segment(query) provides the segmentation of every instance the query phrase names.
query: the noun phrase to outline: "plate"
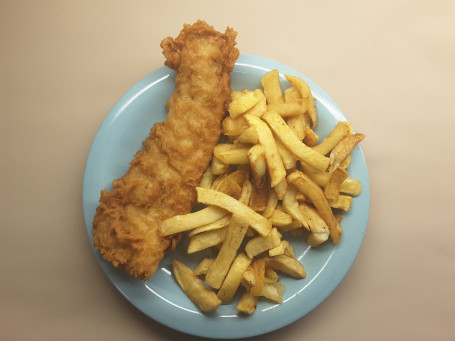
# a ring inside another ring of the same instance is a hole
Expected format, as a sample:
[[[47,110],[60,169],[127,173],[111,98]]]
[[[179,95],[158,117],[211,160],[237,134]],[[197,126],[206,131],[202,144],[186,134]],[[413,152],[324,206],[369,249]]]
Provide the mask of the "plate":
[[[349,169],[350,176],[362,182],[362,193],[354,199],[350,211],[343,214],[342,224],[344,232],[340,242],[336,247],[330,241],[317,248],[310,248],[303,239],[287,237],[293,246],[297,256],[306,269],[307,278],[299,280],[282,276],[280,280],[286,287],[281,305],[260,300],[256,312],[251,316],[244,316],[236,312],[235,303],[219,307],[216,312],[203,315],[181,290],[171,274],[171,262],[174,257],[194,268],[201,256],[197,254],[190,257],[186,254],[187,239],[183,238],[178,247],[163,259],[155,275],[146,281],[136,279],[105,261],[93,247],[92,232],[92,222],[102,188],[112,189],[111,182],[125,173],[133,156],[141,146],[141,142],[146,138],[153,123],[164,120],[166,115],[165,103],[174,90],[175,72],[164,66],[142,79],[123,95],[108,114],[97,131],[86,162],[83,184],[83,209],[88,237],[100,266],[116,288],[138,309],[156,321],[181,332],[203,337],[228,339],[253,336],[267,333],[285,326],[301,318],[325,300],[338,285],[351,267],[360,247],[366,230],[369,208],[369,182],[366,164],[360,145],[353,150],[351,165]],[[255,89],[261,87],[260,79],[263,74],[272,69],[279,69],[283,89],[289,86],[282,74],[292,74],[303,78],[309,84],[316,99],[319,121],[315,132],[322,138],[326,137],[339,120],[348,120],[335,102],[316,84],[299,72],[276,61],[253,55],[241,54],[232,73],[232,89],[237,90],[245,88]]]

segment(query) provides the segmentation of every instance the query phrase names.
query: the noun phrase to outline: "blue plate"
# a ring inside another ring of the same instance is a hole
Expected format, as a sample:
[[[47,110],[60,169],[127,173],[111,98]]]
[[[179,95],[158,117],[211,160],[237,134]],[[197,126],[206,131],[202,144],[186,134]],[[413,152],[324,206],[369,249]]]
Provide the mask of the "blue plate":
[[[330,241],[317,248],[310,248],[302,238],[286,236],[293,246],[298,258],[306,268],[307,278],[299,280],[282,276],[280,280],[286,287],[281,305],[261,300],[254,315],[246,317],[236,312],[236,302],[218,308],[216,312],[203,315],[181,290],[171,274],[171,261],[175,258],[194,268],[201,258],[198,254],[186,256],[187,238],[183,239],[177,248],[163,259],[155,275],[146,281],[139,280],[114,267],[100,256],[99,252],[93,249],[101,267],[113,284],[133,305],[151,318],[171,328],[197,336],[228,339],[260,335],[283,327],[299,319],[316,307],[335,289],[351,267],[361,245],[367,224],[369,208],[369,181],[365,160],[359,144],[352,153],[352,162],[349,168],[350,176],[362,182],[362,193],[354,199],[350,211],[343,215],[342,225],[344,232],[340,242],[336,247]],[[87,159],[83,184],[83,207],[87,233],[92,245],[92,222],[102,188],[112,189],[111,182],[125,173],[131,160],[155,122],[164,120],[166,115],[165,103],[174,90],[175,72],[163,66],[138,82],[116,103],[101,125],[95,137]],[[281,63],[253,55],[241,54],[232,73],[232,89],[239,90],[245,88],[255,89],[261,87],[260,80],[263,74],[272,69],[279,69],[283,88],[290,86],[282,74],[292,74],[303,78],[309,84],[316,99],[319,120],[316,132],[321,139],[328,135],[339,120],[347,120],[338,106],[320,87],[299,72]]]

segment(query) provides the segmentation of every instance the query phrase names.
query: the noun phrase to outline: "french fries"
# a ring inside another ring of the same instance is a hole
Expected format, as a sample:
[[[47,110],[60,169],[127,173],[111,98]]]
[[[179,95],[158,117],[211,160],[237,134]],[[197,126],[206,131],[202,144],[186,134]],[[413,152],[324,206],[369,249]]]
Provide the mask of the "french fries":
[[[328,136],[318,145],[313,148],[316,151],[323,155],[326,155],[331,152],[340,141],[346,136],[352,132],[352,123],[348,122],[340,121]]]
[[[274,187],[284,179],[286,175],[286,170],[284,166],[280,155],[279,154],[276,142],[268,125],[263,121],[259,118],[255,116],[246,116],[247,121],[251,126],[255,127],[258,135],[258,139],[263,148],[268,170],[270,175],[271,181],[271,186]]]
[[[258,103],[260,99],[264,96],[262,91],[259,89],[253,90],[255,91],[248,92],[233,100],[231,102],[228,109],[230,116],[234,119],[245,112],[250,109]]]
[[[187,254],[191,254],[223,243],[227,235],[228,229],[229,228],[225,227],[220,229],[212,230],[200,233],[192,237],[188,246]]]
[[[291,243],[286,238],[287,233],[301,239],[314,248],[331,240],[336,246],[342,238],[341,216],[338,211],[350,211],[354,196],[361,194],[361,182],[348,176],[352,150],[366,135],[355,133],[351,122],[339,122],[328,136],[319,141],[319,137],[315,131],[318,121],[316,101],[307,83],[301,78],[291,75],[284,75],[290,86],[283,90],[278,70],[272,70],[264,75],[261,80],[262,89],[233,91],[227,117],[222,122],[223,137],[215,148],[210,167],[205,173],[196,189],[198,211],[170,218],[162,222],[159,230],[162,235],[187,232],[190,239],[186,253],[191,254],[208,249],[213,250],[213,256],[205,257],[193,271],[178,261],[173,262],[173,270],[177,281],[189,298],[203,311],[215,310],[220,304],[230,304],[238,290],[244,290],[235,308],[240,312],[251,316],[257,308],[258,302],[263,299],[276,303],[282,302],[285,286],[279,282],[281,273],[296,279],[305,279],[306,269],[297,258]]]
[[[205,278],[206,283],[213,288],[219,289],[237,253],[238,248],[240,247],[249,225],[241,218],[234,214],[232,217],[227,233],[226,238],[215,260],[209,268]]]
[[[267,236],[273,226],[268,220],[241,202],[221,192],[216,191],[199,187],[196,188],[199,203],[210,205],[215,205],[225,210],[235,214],[246,222],[262,236]]]
[[[318,212],[327,224],[329,226],[331,238],[335,245],[339,243],[341,236],[342,232],[342,228],[338,222],[335,218],[330,205],[324,193],[321,188],[306,175],[301,172],[296,170],[287,177],[288,181],[293,184],[310,199],[316,208]]]
[[[265,156],[264,149],[260,144],[256,144],[252,147],[251,147],[247,153],[247,155],[251,168],[253,179],[258,185],[264,183],[267,169]]]
[[[281,271],[295,278],[306,278],[306,271],[301,263],[296,259],[287,255],[284,254],[271,257],[264,257],[267,266],[268,264],[272,269]]]
[[[268,111],[264,116],[264,120],[268,123],[273,131],[284,145],[293,153],[294,153],[299,160],[321,171],[326,170],[329,165],[330,159],[314,151],[314,150],[307,146],[294,135],[292,131],[280,115],[273,111]]]
[[[214,152],[215,157],[219,160],[225,164],[247,164],[248,162],[247,153],[249,148],[241,145],[227,144],[220,144],[215,147]]]
[[[312,95],[311,90],[307,83],[302,79],[296,76],[290,75],[285,75],[285,78],[299,91],[301,97],[308,100],[308,108],[307,112],[312,121],[311,126],[313,130],[316,126],[318,121],[317,112],[314,99]]]
[[[209,206],[199,211],[185,215],[177,215],[164,221],[160,227],[160,235],[165,236],[182,232],[192,229],[199,226],[211,223],[219,219],[228,214],[228,211],[216,206]]]
[[[271,232],[266,236],[258,236],[252,239],[246,244],[245,249],[246,254],[251,258],[252,258],[261,253],[267,250],[269,250],[279,245],[281,241],[281,235],[276,228],[273,228]]]
[[[239,301],[238,305],[236,306],[236,310],[249,315],[253,314],[255,312],[258,302],[258,297],[254,295],[250,292],[246,291],[242,296]]]
[[[365,138],[365,134],[357,133],[355,134],[349,135],[342,139],[337,145],[330,153],[330,165],[327,171],[331,171],[338,167],[350,154],[355,146]]]
[[[264,75],[261,79],[261,83],[263,87],[266,100],[268,104],[277,104],[284,103],[284,98],[279,78],[279,74],[278,70],[274,69]]]
[[[342,183],[347,179],[349,175],[347,171],[345,169],[337,167],[331,174],[329,178],[329,180],[326,187],[325,188],[324,192],[326,197],[330,203],[335,202],[338,198],[339,196]]]
[[[192,270],[182,263],[176,260],[173,260],[173,272],[176,279],[179,285],[185,293],[201,310],[205,312],[209,312],[214,310],[220,306],[222,302],[217,296],[214,292],[206,288],[203,282],[196,276],[194,274]]]
[[[252,260],[244,253],[240,253],[236,258],[231,266],[227,275],[217,295],[220,300],[225,304],[230,303],[236,291],[240,284],[243,273],[246,271]]]

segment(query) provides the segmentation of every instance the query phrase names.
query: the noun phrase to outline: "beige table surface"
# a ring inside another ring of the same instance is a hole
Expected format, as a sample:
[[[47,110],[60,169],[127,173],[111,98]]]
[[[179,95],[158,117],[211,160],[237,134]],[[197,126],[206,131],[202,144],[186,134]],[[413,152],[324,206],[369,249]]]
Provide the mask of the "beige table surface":
[[[164,64],[159,43],[166,36],[176,36],[184,23],[194,23],[199,17],[221,31],[228,25],[238,30],[238,46],[242,52],[264,56],[284,63],[304,73],[329,93],[353,123],[356,130],[368,135],[362,146],[368,165],[371,187],[370,218],[362,247],[350,271],[332,295],[305,317],[288,326],[252,340],[455,340],[455,273],[454,146],[455,6],[452,1],[233,1],[220,3],[215,1],[4,1],[0,3],[0,73],[1,219],[0,254],[0,339],[5,340],[191,340],[198,339],[165,327],[144,315],[122,297],[101,271],[88,240],[83,218],[81,193],[85,161],[97,129],[109,110],[125,91],[143,77]]]

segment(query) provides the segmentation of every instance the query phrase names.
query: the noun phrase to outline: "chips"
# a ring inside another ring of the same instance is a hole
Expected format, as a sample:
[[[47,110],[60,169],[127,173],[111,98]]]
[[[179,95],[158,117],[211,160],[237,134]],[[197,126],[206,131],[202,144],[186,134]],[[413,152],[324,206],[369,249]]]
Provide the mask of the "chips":
[[[268,170],[271,180],[271,186],[274,187],[278,184],[285,178],[286,174],[286,170],[280,155],[278,151],[277,145],[271,131],[269,127],[266,123],[259,118],[255,116],[246,116],[248,123],[255,128],[258,135],[258,139],[263,148]]]
[[[313,149],[307,146],[294,135],[292,131],[280,115],[273,111],[268,111],[264,116],[265,121],[268,123],[273,131],[284,145],[300,160],[306,164],[318,170],[322,171],[326,170],[330,163],[330,159],[313,150]]]
[[[203,282],[196,276],[194,274],[192,270],[182,263],[176,260],[173,260],[173,272],[176,279],[179,285],[185,293],[201,310],[205,312],[209,312],[214,310],[220,306],[222,302],[217,296],[214,292],[206,288]]]
[[[249,226],[242,218],[234,214],[231,220],[228,228],[226,237],[218,254],[215,260],[209,268],[205,278],[206,283],[213,288],[218,289],[220,288],[229,269],[237,253],[237,251],[241,244]]]
[[[230,212],[235,213],[238,217],[242,219],[258,232],[261,236],[267,236],[273,225],[265,218],[244,204],[228,195],[214,190],[197,187],[196,189],[198,197],[198,202],[209,205],[218,206],[223,209]]]
[[[222,304],[230,304],[238,291],[242,291],[236,308],[239,312],[249,315],[253,314],[261,299],[275,303],[282,303],[285,286],[279,282],[281,274],[298,279],[306,278],[306,269],[296,257],[293,247],[286,236],[291,235],[312,247],[316,247],[329,241],[336,245],[342,239],[341,217],[339,212],[350,210],[354,196],[361,193],[361,182],[348,176],[352,150],[366,135],[354,133],[351,122],[339,122],[328,136],[320,141],[315,129],[318,122],[316,101],[307,83],[301,78],[290,75],[284,75],[290,86],[283,90],[278,70],[272,70],[264,75],[261,80],[262,89],[232,91],[229,114],[222,122],[223,136],[214,151],[211,164],[197,188],[197,211],[186,215],[172,217],[162,222],[160,233],[164,235],[189,231],[188,255],[209,249],[213,252],[211,256],[202,258],[194,271],[176,261],[174,265],[174,273],[179,284],[190,299],[204,311],[210,311]]]

